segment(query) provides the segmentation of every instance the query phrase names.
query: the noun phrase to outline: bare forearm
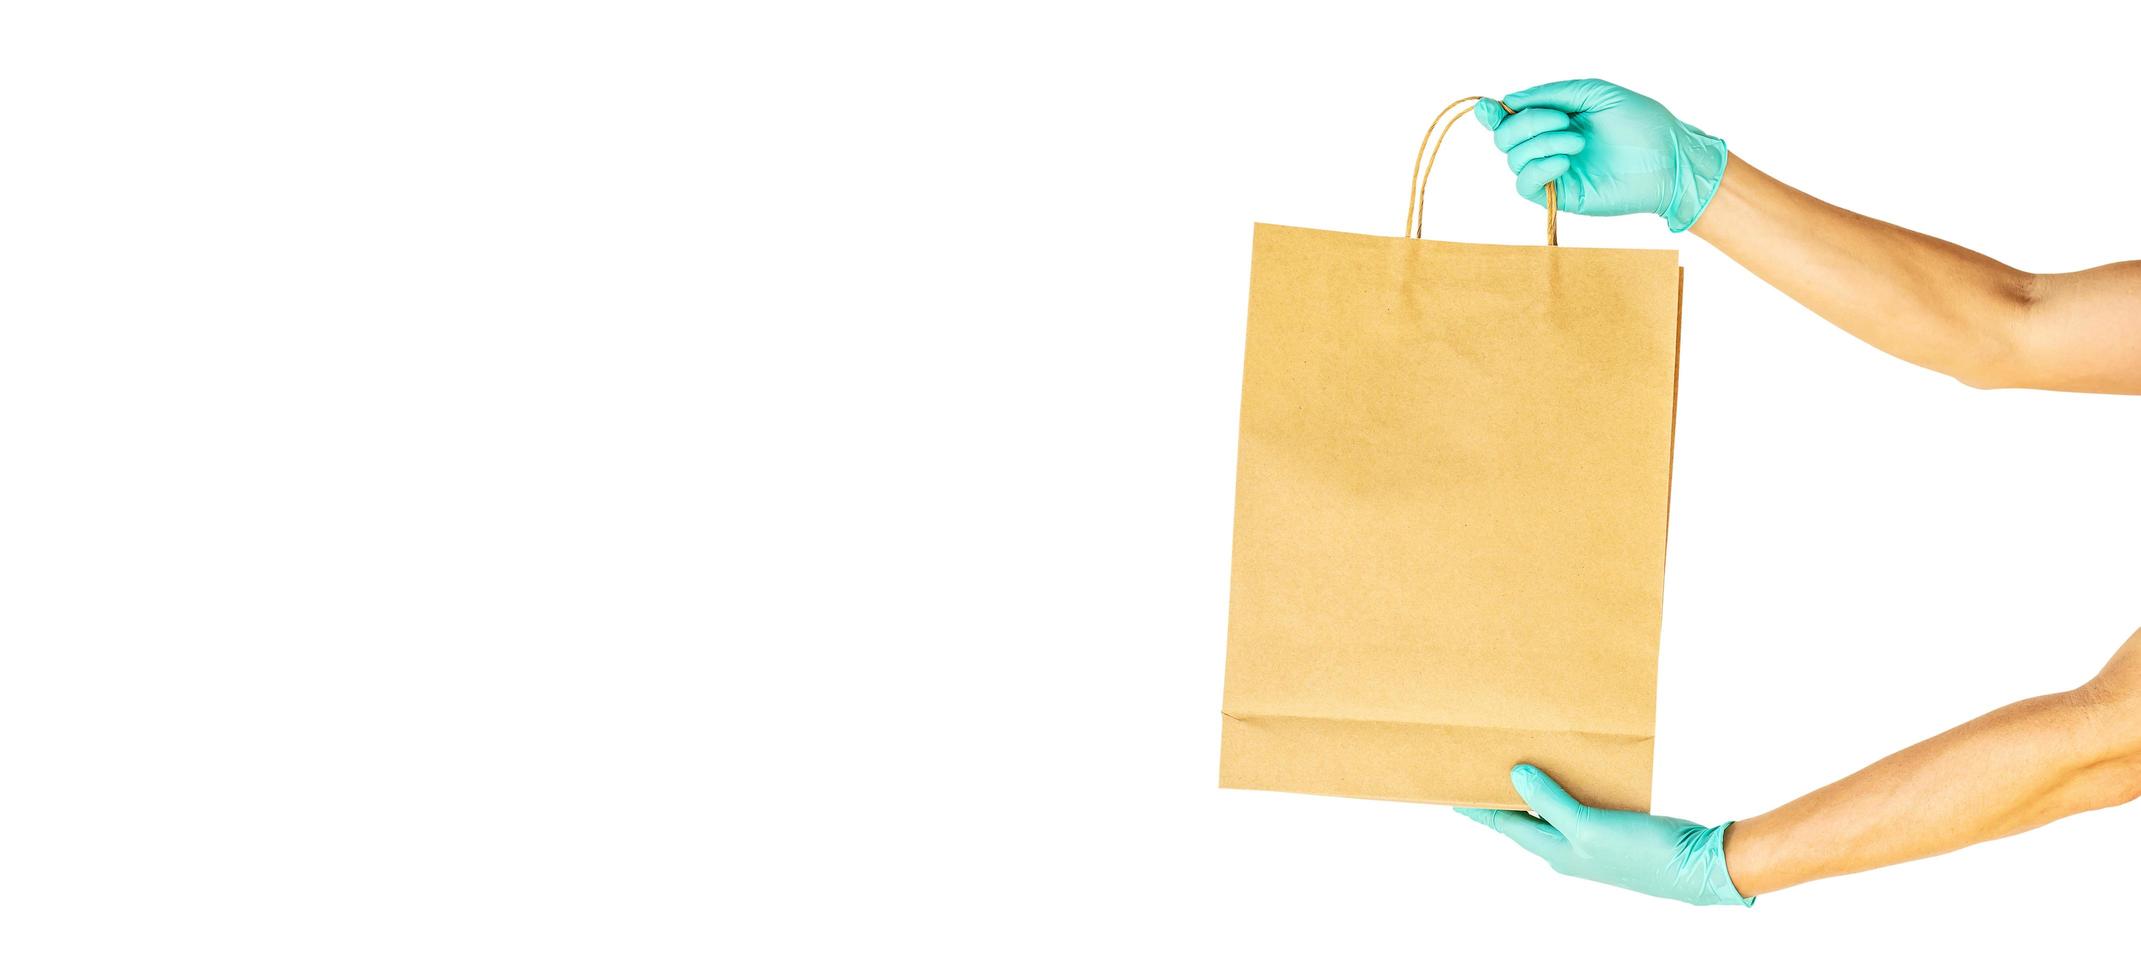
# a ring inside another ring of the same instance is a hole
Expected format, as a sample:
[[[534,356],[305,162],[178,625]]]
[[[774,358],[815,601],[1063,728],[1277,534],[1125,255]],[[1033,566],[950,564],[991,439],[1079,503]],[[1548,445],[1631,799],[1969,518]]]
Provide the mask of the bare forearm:
[[[1965,248],[1839,208],[1789,187],[1734,156],[1730,157],[1720,188],[1692,231],[1767,282],[1831,322],[1888,353],[1977,385],[1994,386],[2006,383],[2003,373],[2013,362],[2014,331],[2028,309],[2037,278]]]
[[[1750,897],[1807,881],[1922,858],[2026,830],[2074,813],[2126,802],[2141,792],[2141,754],[2135,740],[2133,662],[2141,657],[2140,632],[2097,680],[2073,691],[2018,702],[1893,755],[1855,774],[1765,814],[1732,825],[1724,841],[1727,864],[1734,883]]]
[[[2077,272],[2041,275],[2023,272],[1969,249],[1830,205],[1774,179],[1733,154],[1714,197],[1691,230],[1767,282],[1824,318],[1884,351],[1979,387],[2030,387],[2086,392],[2141,394],[2141,262],[2117,263]]]

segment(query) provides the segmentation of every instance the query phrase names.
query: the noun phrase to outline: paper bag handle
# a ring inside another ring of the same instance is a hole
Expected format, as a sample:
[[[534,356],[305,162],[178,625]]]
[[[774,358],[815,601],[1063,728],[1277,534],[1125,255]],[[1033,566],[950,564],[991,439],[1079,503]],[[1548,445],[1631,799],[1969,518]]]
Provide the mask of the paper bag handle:
[[[1416,155],[1412,187],[1409,192],[1406,228],[1408,237],[1421,238],[1424,221],[1424,198],[1427,178],[1443,140],[1463,116],[1461,112],[1450,118],[1447,126],[1443,125],[1445,116],[1461,106],[1468,107],[1485,97],[1473,96],[1457,100],[1438,113],[1425,136]],[[1548,246],[1557,245],[1557,206],[1555,182],[1545,184],[1546,237]],[[1513,112],[1507,104],[1496,100],[1506,112]],[[1442,127],[1440,136],[1435,135],[1437,127]],[[1430,152],[1430,140],[1434,146]]]

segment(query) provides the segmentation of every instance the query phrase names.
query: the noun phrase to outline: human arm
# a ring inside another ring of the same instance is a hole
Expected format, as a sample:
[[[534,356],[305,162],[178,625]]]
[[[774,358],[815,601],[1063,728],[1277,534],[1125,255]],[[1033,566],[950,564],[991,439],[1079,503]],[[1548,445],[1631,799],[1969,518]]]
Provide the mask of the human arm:
[[[1485,99],[1474,112],[1507,155],[1521,195],[1543,203],[1543,184],[1553,180],[1564,210],[1591,215],[1659,213],[1674,231],[1689,230],[1817,314],[1883,351],[1981,387],[2028,387],[2111,393],[2141,393],[2141,262],[2126,262],[2073,273],[2043,275],[2024,272],[1959,246],[1836,207],[1781,183],[1725,150],[1724,142],[1681,122],[1656,101],[1603,81],[1583,80],[1538,86],[1505,97],[1514,115]]]
[[[1767,893],[1804,882],[1927,857],[2028,830],[2075,813],[2122,804],[2141,796],[2141,632],[2136,632],[2093,680],[2075,689],[2014,703],[1887,757],[1854,774],[1764,814],[1733,824],[1723,836],[1724,857],[1744,895]]]
[[[1963,247],[1839,208],[1799,191],[1733,156],[1713,200],[1690,230],[1753,273],[1817,314],[1883,351],[1981,388],[2025,387],[2086,392],[2141,394],[2141,262],[2126,262],[2073,273],[2046,275],[2026,273]]]
[[[1866,769],[1760,816],[1715,827],[1646,814],[1583,807],[1535,769],[1519,765],[1512,782],[1539,817],[1506,811],[1462,811],[1549,860],[1557,871],[1702,905],[1765,894],[1801,883],[1926,857],[2027,830],[2071,814],[2120,804],[2141,796],[2141,632],[2136,632],[2093,680],[2073,690],[2018,702],[1889,756]]]

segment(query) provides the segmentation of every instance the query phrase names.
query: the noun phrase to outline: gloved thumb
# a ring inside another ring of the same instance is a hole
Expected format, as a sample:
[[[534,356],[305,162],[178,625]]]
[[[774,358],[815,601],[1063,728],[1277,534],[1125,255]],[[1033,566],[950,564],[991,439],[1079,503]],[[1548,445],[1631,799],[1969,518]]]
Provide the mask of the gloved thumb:
[[[1527,764],[1520,764],[1511,770],[1512,784],[1529,808],[1555,827],[1565,833],[1582,818],[1588,808],[1577,801],[1554,780],[1537,767]]]
[[[1473,109],[1474,118],[1491,132],[1497,129],[1501,123],[1509,114],[1496,99],[1487,96],[1475,103]]]

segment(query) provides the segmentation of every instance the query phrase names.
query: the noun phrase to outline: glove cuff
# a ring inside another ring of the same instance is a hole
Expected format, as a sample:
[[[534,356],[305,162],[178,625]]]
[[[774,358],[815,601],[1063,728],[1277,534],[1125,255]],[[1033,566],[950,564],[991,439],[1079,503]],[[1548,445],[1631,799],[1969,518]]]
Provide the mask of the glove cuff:
[[[1737,904],[1743,906],[1753,906],[1755,898],[1742,896],[1732,881],[1727,870],[1723,848],[1725,833],[1734,821],[1727,821],[1704,832],[1696,848],[1697,859],[1708,873],[1705,893],[1696,904]]]
[[[1697,221],[1713,197],[1722,180],[1728,157],[1726,142],[1683,123],[1680,132],[1674,135],[1672,198],[1661,216],[1667,219],[1669,230],[1675,233],[1684,232]]]

